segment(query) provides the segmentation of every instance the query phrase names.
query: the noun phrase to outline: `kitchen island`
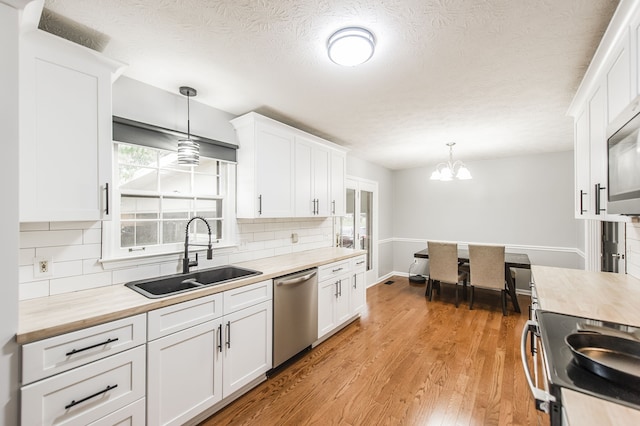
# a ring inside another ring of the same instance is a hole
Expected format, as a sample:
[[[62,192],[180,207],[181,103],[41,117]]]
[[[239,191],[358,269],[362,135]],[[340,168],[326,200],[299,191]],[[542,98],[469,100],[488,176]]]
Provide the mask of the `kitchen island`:
[[[637,302],[640,298],[640,280],[629,275],[587,271],[550,267],[532,266],[532,279],[534,283],[534,290],[539,310],[552,312],[631,326],[640,327],[640,312],[637,308]],[[640,411],[626,406],[608,401],[586,394],[562,388],[562,403],[564,419],[569,425],[640,425]]]

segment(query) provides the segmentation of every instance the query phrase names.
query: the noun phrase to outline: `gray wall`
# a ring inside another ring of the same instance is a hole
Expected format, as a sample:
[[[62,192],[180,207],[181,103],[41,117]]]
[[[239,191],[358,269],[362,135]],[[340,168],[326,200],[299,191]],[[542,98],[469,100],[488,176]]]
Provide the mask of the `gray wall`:
[[[393,224],[394,246],[394,271],[406,271],[413,260],[412,253],[424,247],[427,239],[452,241],[505,244],[509,250],[527,253],[534,264],[579,268],[582,261],[578,248],[580,241],[580,222],[573,217],[573,152],[556,153],[470,162],[466,164],[474,176],[472,180],[443,182],[428,180],[433,167],[418,168],[394,172],[392,205],[399,207],[394,210]],[[525,289],[529,275],[525,274],[518,287]]]
[[[0,425],[18,425],[19,351],[14,339],[18,328],[18,249],[19,244],[18,233],[19,228],[18,207],[18,36],[19,11],[0,2],[0,52],[2,52],[2,64],[0,71],[0,125],[2,131],[2,142],[3,164],[0,168],[0,183],[3,196],[3,206],[0,210],[0,234],[2,238],[0,261],[0,267],[3,272],[3,282],[0,286]]]

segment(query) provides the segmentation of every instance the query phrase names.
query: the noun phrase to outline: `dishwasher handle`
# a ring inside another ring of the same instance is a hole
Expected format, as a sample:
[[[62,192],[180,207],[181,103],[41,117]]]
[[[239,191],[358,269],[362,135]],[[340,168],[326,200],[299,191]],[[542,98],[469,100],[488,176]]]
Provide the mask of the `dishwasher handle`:
[[[317,271],[314,270],[307,274],[295,278],[284,280],[280,280],[276,281],[276,285],[280,286],[283,285],[294,285],[308,280],[316,275]]]
[[[533,382],[531,374],[527,362],[527,354],[526,345],[528,333],[534,333],[537,329],[538,324],[534,321],[528,320],[524,326],[521,338],[521,359],[526,379],[535,401],[536,409],[543,412],[549,413],[550,403],[556,401],[555,397],[546,391],[536,387]]]

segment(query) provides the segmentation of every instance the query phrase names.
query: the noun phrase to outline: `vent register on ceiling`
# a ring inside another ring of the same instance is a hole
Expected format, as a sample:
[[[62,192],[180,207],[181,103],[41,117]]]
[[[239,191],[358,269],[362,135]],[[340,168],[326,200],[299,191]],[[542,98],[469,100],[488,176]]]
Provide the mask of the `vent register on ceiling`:
[[[161,149],[173,151],[177,150],[178,140],[187,136],[187,134],[180,132],[120,117],[113,116],[113,140],[115,141],[140,145]],[[207,157],[229,162],[236,162],[236,152],[238,146],[230,143],[214,140],[199,136],[189,135],[192,140],[199,143],[200,147],[200,156]]]

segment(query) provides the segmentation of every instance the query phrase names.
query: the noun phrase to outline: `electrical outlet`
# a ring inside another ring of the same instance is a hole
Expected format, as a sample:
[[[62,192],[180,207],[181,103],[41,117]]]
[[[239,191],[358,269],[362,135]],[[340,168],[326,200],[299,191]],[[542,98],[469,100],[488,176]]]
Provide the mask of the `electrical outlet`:
[[[52,258],[42,257],[35,257],[33,261],[34,273],[34,278],[42,278],[51,277],[53,274],[53,265]]]

